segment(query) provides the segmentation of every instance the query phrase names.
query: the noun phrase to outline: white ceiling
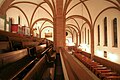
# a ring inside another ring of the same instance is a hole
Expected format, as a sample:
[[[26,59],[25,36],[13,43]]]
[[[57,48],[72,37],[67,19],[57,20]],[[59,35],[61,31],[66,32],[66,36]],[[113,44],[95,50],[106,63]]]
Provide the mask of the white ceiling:
[[[0,8],[1,6],[5,0],[0,0]]]

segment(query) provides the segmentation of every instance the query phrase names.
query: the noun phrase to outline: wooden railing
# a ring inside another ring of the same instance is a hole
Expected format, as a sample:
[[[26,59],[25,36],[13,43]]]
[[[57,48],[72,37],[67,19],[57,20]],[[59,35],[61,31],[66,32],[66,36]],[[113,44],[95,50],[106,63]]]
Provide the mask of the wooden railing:
[[[66,49],[60,48],[60,54],[62,61],[62,66],[65,78],[65,80],[94,80],[94,78],[90,76],[91,75],[87,73],[86,70],[83,69],[73,58],[69,53],[66,53],[68,52],[64,50]]]

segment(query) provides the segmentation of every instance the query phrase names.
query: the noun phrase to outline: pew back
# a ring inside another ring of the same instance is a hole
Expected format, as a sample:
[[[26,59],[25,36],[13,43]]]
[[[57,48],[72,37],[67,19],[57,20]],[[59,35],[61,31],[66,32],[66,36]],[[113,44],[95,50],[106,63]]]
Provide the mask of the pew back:
[[[116,72],[120,74],[120,64],[115,63],[105,59],[98,57],[99,56],[94,56],[94,60],[109,68]]]
[[[10,63],[12,63],[18,60],[23,58],[24,57],[28,55],[27,49],[21,49],[23,50],[14,51],[2,54],[0,54],[0,67],[2,67]]]
[[[120,74],[120,64],[115,63],[105,59],[101,58],[97,56],[94,56],[94,60],[99,63],[107,67]],[[91,54],[90,54],[86,52],[82,51],[83,52],[79,52],[84,55],[85,55],[85,56],[90,58]]]
[[[10,51],[10,43],[7,41],[4,41],[0,42],[0,53],[4,53],[5,52]]]
[[[44,71],[47,66],[46,62],[47,64],[47,59],[45,54],[35,65],[29,72],[30,73],[26,73],[28,74],[22,79],[25,80],[32,80],[30,79],[35,80],[41,80],[42,76]]]
[[[39,45],[39,42],[34,42],[30,41],[26,42],[27,41],[23,42],[22,41],[23,48],[32,47]]]

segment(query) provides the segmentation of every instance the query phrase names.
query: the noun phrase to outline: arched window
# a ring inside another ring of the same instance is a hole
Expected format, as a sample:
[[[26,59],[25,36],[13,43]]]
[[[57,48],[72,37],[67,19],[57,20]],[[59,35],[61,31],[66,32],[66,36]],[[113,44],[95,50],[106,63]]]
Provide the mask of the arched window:
[[[89,28],[88,30],[88,46],[89,44]]]
[[[107,17],[105,17],[104,20],[104,46],[107,46]]]
[[[86,27],[85,29],[85,45],[86,43]]]
[[[84,31],[82,31],[82,41],[84,44],[85,40],[84,42],[85,38],[84,40],[85,35],[84,37]]]
[[[98,25],[98,47],[100,44],[100,25]]]
[[[113,21],[113,46],[116,47],[118,46],[117,33],[117,18],[114,18]]]

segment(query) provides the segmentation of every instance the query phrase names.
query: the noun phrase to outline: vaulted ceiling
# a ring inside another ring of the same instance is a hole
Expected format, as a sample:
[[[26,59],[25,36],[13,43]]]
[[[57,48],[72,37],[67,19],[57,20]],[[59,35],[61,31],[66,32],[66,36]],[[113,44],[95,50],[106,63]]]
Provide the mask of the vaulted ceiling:
[[[0,0],[0,15],[3,14],[5,14],[5,12],[9,6],[13,1],[16,1],[14,0]],[[120,0],[116,0],[119,4],[120,6]],[[24,0],[21,0],[22,1]],[[28,1],[30,0],[27,0]],[[20,1],[20,0],[19,0],[19,1]],[[25,0],[25,1],[26,1],[26,0]]]
[[[53,25],[53,21],[55,13],[56,1],[57,0],[2,0],[0,3],[2,4],[0,8],[0,15],[5,15],[7,12],[8,16],[8,17],[19,16],[21,15],[23,18],[21,25],[26,25],[32,28],[35,24],[35,23],[40,22],[42,28],[41,29],[44,27],[52,27]],[[63,0],[64,2],[64,12],[66,19],[66,27],[69,32],[73,32],[73,30],[77,32],[82,29],[83,26],[87,24],[88,26],[93,25],[91,26],[95,26],[96,21],[97,21],[101,14],[107,10],[114,9],[120,11],[120,0]],[[15,13],[18,15],[13,15],[11,14]],[[102,7],[101,5],[102,3]]]

